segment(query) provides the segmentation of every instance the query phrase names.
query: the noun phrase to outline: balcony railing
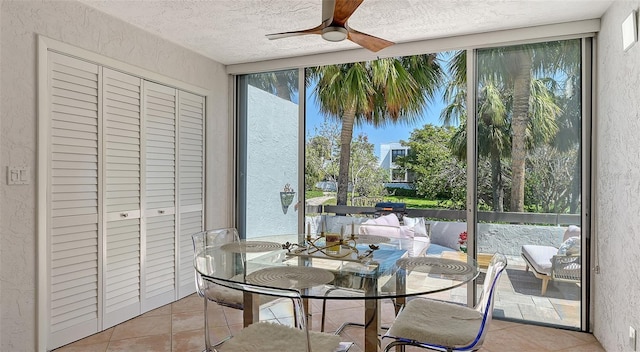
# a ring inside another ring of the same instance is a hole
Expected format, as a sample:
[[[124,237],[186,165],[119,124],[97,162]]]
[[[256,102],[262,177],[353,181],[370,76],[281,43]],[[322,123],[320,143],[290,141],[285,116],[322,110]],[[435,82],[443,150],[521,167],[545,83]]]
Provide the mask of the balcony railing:
[[[491,222],[511,224],[537,224],[563,226],[580,224],[580,214],[531,213],[525,212],[500,212],[478,211],[478,222]],[[423,209],[407,208],[405,215],[412,217],[424,217],[429,219],[466,221],[466,211],[462,210],[434,209]],[[320,213],[348,214],[369,216],[373,217],[376,213],[376,207],[371,207],[326,205],[308,206],[306,208],[307,214]]]

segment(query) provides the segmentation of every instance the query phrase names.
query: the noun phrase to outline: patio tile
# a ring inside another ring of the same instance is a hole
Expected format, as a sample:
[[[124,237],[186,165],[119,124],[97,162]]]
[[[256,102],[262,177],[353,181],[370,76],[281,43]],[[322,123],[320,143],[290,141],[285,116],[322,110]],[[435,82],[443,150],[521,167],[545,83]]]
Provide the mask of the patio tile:
[[[578,307],[568,305],[560,304],[553,304],[554,308],[558,314],[561,320],[568,325],[579,326],[580,322],[581,313]]]
[[[536,307],[549,308],[554,309],[554,305],[550,302],[550,300],[545,298],[532,296],[531,298],[533,302]]]
[[[508,303],[510,302],[502,303],[498,307],[498,304],[494,305],[494,316],[497,317],[515,319],[522,319],[522,313],[517,303]]]
[[[531,321],[543,322],[547,322],[558,321],[560,318],[555,309],[551,308],[546,308],[538,307],[531,305],[518,304],[519,307],[522,314],[523,319]]]

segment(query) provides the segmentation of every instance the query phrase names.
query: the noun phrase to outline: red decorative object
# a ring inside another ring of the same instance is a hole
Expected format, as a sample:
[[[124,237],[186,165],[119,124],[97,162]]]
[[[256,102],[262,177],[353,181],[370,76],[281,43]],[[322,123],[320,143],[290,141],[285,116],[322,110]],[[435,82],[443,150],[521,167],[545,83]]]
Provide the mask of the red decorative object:
[[[465,231],[461,233],[460,232],[458,242],[460,245],[460,249],[461,251],[466,253],[467,251],[467,240],[468,236],[466,231]]]

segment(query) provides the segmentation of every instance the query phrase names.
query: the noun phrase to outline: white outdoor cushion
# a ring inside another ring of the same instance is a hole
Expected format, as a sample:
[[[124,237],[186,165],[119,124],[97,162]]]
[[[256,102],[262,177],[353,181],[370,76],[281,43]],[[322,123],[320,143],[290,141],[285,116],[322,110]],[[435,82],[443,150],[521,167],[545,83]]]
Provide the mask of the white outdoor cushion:
[[[423,342],[445,346],[457,346],[466,345],[474,341],[479,331],[482,320],[482,314],[475,310],[464,306],[427,299],[418,298],[408,302],[389,330],[388,335],[396,337],[401,337]]]
[[[522,245],[522,254],[533,267],[537,272],[542,273],[549,275],[551,274],[551,258],[558,253],[558,249],[554,247],[549,246],[531,245]]]
[[[400,226],[400,223],[396,215],[392,213],[393,214],[388,214],[374,219],[370,219],[364,222],[363,224],[375,224],[379,225],[396,226],[396,227]]]
[[[425,219],[422,217],[413,218],[404,216],[403,219],[404,225],[408,226],[413,228],[414,230],[415,235],[420,236],[426,237],[428,236]]]
[[[305,332],[299,329],[279,324],[265,322],[253,323],[248,327],[244,328],[231,339],[221,346],[216,348],[220,351],[237,352],[272,351],[302,352],[306,351],[306,341]],[[335,352],[340,343],[341,337],[332,334],[309,331],[309,336],[311,343],[311,350],[314,352]]]
[[[411,256],[420,256],[424,255],[430,245],[430,241],[429,237],[424,237],[416,236],[414,237],[413,246],[413,253],[408,254]]]

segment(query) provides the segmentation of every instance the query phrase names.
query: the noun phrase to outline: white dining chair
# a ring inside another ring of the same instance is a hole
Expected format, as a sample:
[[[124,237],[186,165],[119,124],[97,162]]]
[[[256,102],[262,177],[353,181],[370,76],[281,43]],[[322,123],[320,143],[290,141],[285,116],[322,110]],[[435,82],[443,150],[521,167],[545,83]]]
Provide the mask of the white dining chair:
[[[212,351],[212,347],[224,341],[212,343],[208,332],[210,327],[209,314],[209,302],[236,309],[242,310],[244,305],[242,292],[225,286],[215,287],[215,284],[205,282],[200,272],[205,272],[213,275],[223,270],[231,281],[240,281],[245,274],[244,259],[245,253],[218,251],[222,246],[240,243],[239,234],[235,228],[221,228],[198,232],[192,235],[194,252],[195,284],[198,295],[204,298],[205,326],[205,335],[206,351]],[[277,297],[262,294],[259,301],[261,305],[273,302]],[[212,256],[211,253],[217,253],[217,256]],[[228,335],[231,336],[231,332],[228,328]],[[227,319],[223,309],[223,317]]]
[[[210,339],[224,341],[209,351],[232,352],[275,351],[300,352],[328,352],[347,351],[352,343],[341,343],[341,337],[333,334],[309,331],[301,296],[299,291],[295,289],[265,287],[248,283],[203,276],[203,281],[207,289],[216,290],[222,287],[244,293],[258,294],[265,296],[290,299],[293,304],[295,326],[284,325],[277,322],[256,322],[243,329],[233,337],[223,338],[212,336]]]
[[[448,352],[459,351],[477,351],[482,345],[492,319],[493,307],[498,280],[507,266],[507,260],[505,256],[499,253],[494,255],[488,268],[478,304],[472,308],[460,305],[427,298],[417,298],[408,302],[398,315],[385,335],[382,340],[391,339],[392,341],[386,345],[384,351],[388,352],[394,347],[408,345],[431,350]]]

